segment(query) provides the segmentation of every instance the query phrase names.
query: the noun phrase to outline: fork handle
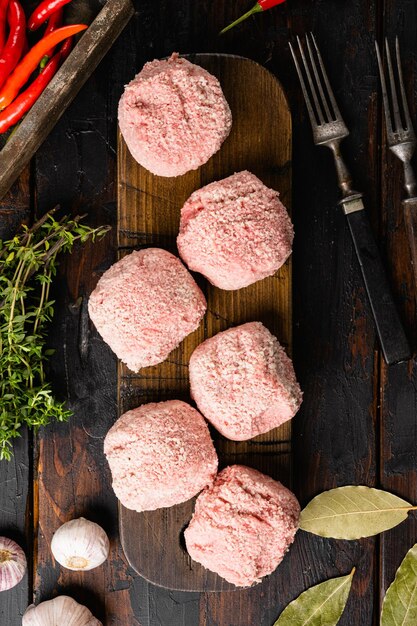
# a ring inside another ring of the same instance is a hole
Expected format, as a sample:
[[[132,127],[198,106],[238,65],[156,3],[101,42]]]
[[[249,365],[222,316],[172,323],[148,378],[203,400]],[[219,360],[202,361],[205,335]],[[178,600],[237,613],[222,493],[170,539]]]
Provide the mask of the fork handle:
[[[413,168],[409,160],[406,160],[403,165],[404,165],[404,185],[408,195],[408,197],[411,202],[416,201],[415,195],[416,197],[417,189],[416,180]]]
[[[415,294],[417,298],[417,198],[412,198],[404,201],[403,205],[405,224],[407,234],[409,242],[413,275]]]
[[[353,212],[347,212],[345,207],[346,216],[354,244],[357,257],[359,261],[383,354],[385,360],[388,365],[407,360],[411,357],[411,349],[398,314],[376,242],[365,210],[357,210]]]

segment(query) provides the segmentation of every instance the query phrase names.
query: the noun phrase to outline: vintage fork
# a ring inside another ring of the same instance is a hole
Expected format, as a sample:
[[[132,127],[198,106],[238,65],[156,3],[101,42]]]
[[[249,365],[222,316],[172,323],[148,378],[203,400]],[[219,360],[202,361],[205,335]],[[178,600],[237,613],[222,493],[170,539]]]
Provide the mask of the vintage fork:
[[[396,41],[396,60],[399,86],[400,90],[400,100],[398,96],[397,87],[395,81],[390,49],[387,38],[385,43],[392,107],[392,115],[391,113],[390,104],[383,66],[381,53],[377,42],[375,42],[383,97],[388,145],[391,150],[403,163],[404,171],[404,186],[408,197],[402,202],[404,213],[405,223],[409,241],[413,270],[414,284],[417,289],[417,188],[415,175],[411,164],[411,160],[414,154],[417,142],[410,115],[404,84],[400,52],[399,41],[397,36]]]
[[[292,45],[290,47],[308,111],[315,144],[327,146],[333,153],[339,183],[343,196],[340,202],[347,219],[365,284],[384,357],[387,363],[391,364],[406,360],[411,357],[411,350],[395,306],[380,256],[364,207],[363,194],[353,191],[351,177],[340,151],[340,143],[349,133],[339,109],[331,87],[317,43],[312,34],[306,37],[308,59],[300,39],[296,37],[308,88],[303,73]]]

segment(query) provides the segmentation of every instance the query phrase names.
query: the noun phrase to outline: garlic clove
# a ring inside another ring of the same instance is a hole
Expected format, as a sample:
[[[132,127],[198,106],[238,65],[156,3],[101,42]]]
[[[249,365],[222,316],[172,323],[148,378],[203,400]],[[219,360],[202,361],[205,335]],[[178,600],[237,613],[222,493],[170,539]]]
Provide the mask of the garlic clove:
[[[25,555],[19,545],[12,540],[5,537],[0,537],[0,591],[4,591],[12,588],[22,580],[27,568],[27,563]]]
[[[102,626],[102,622],[95,618],[87,607],[80,604],[73,599],[67,596],[59,596],[52,600],[43,602],[37,606],[31,604],[24,614],[22,620],[22,626]]]
[[[87,571],[99,566],[107,559],[109,552],[109,540],[104,530],[97,524],[82,517],[65,523],[57,530],[53,536],[51,544],[51,550],[56,561],[66,568],[71,570],[80,571]]]

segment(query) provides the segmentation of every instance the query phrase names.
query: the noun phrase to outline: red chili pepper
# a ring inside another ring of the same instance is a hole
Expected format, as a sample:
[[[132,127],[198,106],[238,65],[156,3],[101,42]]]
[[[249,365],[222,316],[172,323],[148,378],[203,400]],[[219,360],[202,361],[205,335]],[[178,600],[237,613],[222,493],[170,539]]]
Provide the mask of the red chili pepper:
[[[24,12],[18,0],[10,0],[7,14],[9,27],[9,35],[6,43],[0,56],[0,87],[3,85],[20,60],[26,39],[25,29],[26,27],[26,21]]]
[[[62,62],[66,60],[66,59],[69,55],[72,49],[73,45],[73,37],[70,37],[64,41],[62,45],[60,53]]]
[[[4,47],[6,39],[6,27],[7,15],[7,11],[9,0],[0,0],[0,54]]]
[[[28,26],[29,30],[35,30],[41,26],[45,21],[57,11],[72,0],[43,0],[35,10],[30,17],[28,21]]]
[[[0,134],[5,133],[9,128],[18,123],[23,116],[34,104],[44,90],[55,74],[61,62],[61,54],[59,51],[47,64],[43,71],[37,77],[30,86],[15,99],[13,103],[0,113]]]
[[[32,47],[32,48],[17,66],[7,80],[0,92],[0,111],[12,102],[17,95],[22,86],[26,83],[32,73],[36,68],[47,51],[65,39],[78,33],[88,28],[87,25],[82,24],[66,26],[53,31]],[[17,2],[17,0],[11,0],[11,2]]]
[[[220,33],[221,34],[226,32],[249,17],[257,13],[265,11],[285,2],[285,0],[258,0],[254,7],[235,21],[223,29]]]
[[[286,1],[284,0],[258,0],[258,3],[263,11],[270,9]]]
[[[29,50],[29,46],[28,41],[26,35],[25,38],[22,50],[22,57],[26,55]]]
[[[62,45],[60,50],[61,60],[62,62],[66,60],[70,53],[72,49],[73,45],[73,37],[70,37],[64,41]],[[41,71],[43,69],[48,61],[48,56],[44,56],[40,64]]]
[[[63,18],[63,7],[51,15],[49,19],[45,30],[44,35],[45,36],[54,31],[58,28],[62,26]],[[43,69],[46,65],[49,59],[53,56],[54,52],[54,48],[51,48],[43,58],[40,64],[40,68]]]

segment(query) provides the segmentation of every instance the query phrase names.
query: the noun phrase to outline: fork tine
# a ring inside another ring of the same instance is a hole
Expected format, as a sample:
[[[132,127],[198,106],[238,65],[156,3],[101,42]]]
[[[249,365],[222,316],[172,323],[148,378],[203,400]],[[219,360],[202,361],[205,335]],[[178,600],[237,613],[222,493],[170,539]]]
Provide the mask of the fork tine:
[[[386,51],[388,66],[388,70],[390,82],[390,89],[392,101],[393,114],[394,114],[395,129],[398,133],[402,128],[402,124],[395,82],[392,63],[390,50],[387,38],[386,37],[385,42]]]
[[[320,124],[324,124],[325,120],[323,114],[317,95],[317,93],[311,74],[305,54],[304,50],[299,37],[297,36],[298,45],[303,62],[305,71],[308,81],[313,98],[315,105]]]
[[[306,35],[306,41],[309,53],[310,62],[312,67],[321,98],[321,101],[326,113],[327,117],[327,121],[332,121],[333,117],[331,113],[325,96],[321,80],[313,54],[312,45],[311,47],[310,39],[308,35]]]
[[[390,111],[388,97],[386,82],[383,67],[379,46],[377,42],[375,42],[379,70],[382,92],[385,117],[387,132],[388,136],[393,133],[391,116]]]
[[[290,48],[296,69],[300,82],[304,98],[312,127],[315,128],[317,125],[317,121],[315,115],[310,98],[306,86],[301,69],[292,45],[293,44],[289,43]]]
[[[396,56],[398,72],[400,88],[403,108],[404,114],[404,120],[406,125],[406,129],[414,134],[414,131],[410,116],[407,98],[404,85],[402,68],[400,50],[399,41],[397,36],[396,39]]]
[[[331,87],[325,67],[323,62],[321,54],[316,41],[313,32],[311,35],[315,48],[324,80],[329,98],[332,106],[335,117],[340,121],[343,121],[342,116],[338,107],[336,99],[335,99],[333,91]]]

